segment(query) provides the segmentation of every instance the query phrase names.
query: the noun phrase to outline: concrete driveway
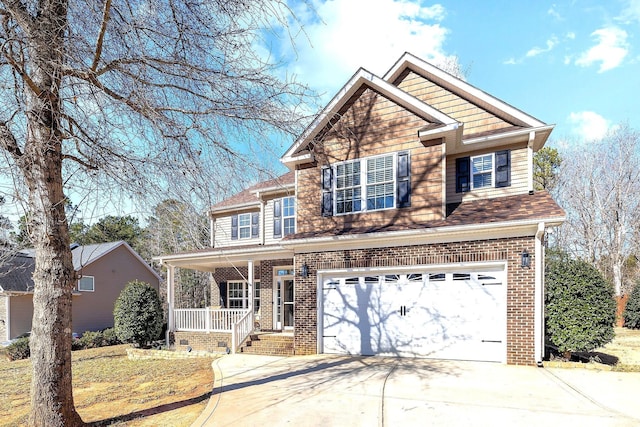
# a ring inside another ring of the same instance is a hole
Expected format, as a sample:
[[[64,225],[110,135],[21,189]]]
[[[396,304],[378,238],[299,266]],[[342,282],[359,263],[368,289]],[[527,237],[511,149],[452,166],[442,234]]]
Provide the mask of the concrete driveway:
[[[637,394],[640,389],[640,373],[621,373],[580,369],[522,367],[480,362],[462,362],[372,357],[317,356],[274,357],[247,355],[228,355],[213,362],[215,378],[214,392],[206,409],[193,426],[407,426],[430,425],[458,426],[533,425],[627,426],[640,425],[640,406],[637,402]]]

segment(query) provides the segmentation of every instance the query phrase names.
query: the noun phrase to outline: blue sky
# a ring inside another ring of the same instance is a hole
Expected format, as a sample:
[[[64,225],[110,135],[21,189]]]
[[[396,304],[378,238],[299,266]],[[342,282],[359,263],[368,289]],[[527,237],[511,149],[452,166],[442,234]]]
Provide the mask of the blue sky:
[[[398,0],[311,0],[319,16],[314,17],[302,12],[298,15],[304,25],[307,41],[300,35],[293,50],[284,43],[280,53],[288,62],[287,71],[323,94],[326,103],[360,66],[382,76],[406,50],[435,64],[452,55],[457,56],[468,82],[549,124],[556,124],[550,144],[561,146],[599,138],[620,121],[627,121],[635,128],[640,127],[637,109],[640,92],[640,55],[637,45],[640,41],[640,0],[580,1],[447,1],[437,2]]]

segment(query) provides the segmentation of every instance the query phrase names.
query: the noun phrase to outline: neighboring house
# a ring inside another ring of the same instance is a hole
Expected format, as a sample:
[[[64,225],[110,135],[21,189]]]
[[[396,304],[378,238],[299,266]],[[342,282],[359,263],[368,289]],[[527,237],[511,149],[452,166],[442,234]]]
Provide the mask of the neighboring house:
[[[111,243],[95,244],[83,246],[73,245],[72,250],[74,268],[78,273],[79,279],[72,298],[72,324],[73,332],[97,331],[114,325],[113,312],[115,301],[128,282],[138,280],[151,284],[155,289],[159,289],[160,277],[124,240]],[[32,277],[35,265],[34,250],[25,250],[17,253],[0,265],[0,340],[9,340],[31,329],[33,313],[33,293],[34,285]]]
[[[322,353],[412,356],[493,361],[530,365],[540,362],[544,354],[543,269],[545,231],[564,222],[565,214],[546,192],[533,192],[533,154],[544,146],[554,126],[548,125],[424,61],[407,53],[381,78],[360,68],[280,159],[292,171],[274,180],[261,183],[211,207],[211,248],[197,252],[169,255],[158,258],[168,269],[169,327],[177,347],[236,351],[257,322],[262,330],[292,333],[294,354]],[[212,299],[222,304],[205,309],[176,309],[173,300],[173,285],[177,267],[212,272]]]

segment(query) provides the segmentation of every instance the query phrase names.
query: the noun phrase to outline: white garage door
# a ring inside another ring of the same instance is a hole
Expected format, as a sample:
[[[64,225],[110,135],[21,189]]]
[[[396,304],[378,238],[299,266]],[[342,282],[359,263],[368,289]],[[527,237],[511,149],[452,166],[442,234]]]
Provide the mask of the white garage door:
[[[404,274],[393,274],[328,278],[323,281],[323,329],[322,348],[325,353],[374,355],[416,356],[447,359],[470,360],[503,361],[506,353],[505,346],[505,275],[503,270],[496,271],[450,272],[431,272]]]

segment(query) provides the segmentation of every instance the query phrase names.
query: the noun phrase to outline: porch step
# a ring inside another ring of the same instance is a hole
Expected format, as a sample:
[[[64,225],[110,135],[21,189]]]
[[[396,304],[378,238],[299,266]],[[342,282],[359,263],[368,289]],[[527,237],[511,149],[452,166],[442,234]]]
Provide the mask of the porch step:
[[[277,356],[294,356],[293,338],[293,334],[269,333],[260,333],[258,334],[251,334],[240,349],[240,352],[248,354],[270,355]]]

